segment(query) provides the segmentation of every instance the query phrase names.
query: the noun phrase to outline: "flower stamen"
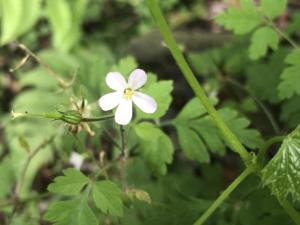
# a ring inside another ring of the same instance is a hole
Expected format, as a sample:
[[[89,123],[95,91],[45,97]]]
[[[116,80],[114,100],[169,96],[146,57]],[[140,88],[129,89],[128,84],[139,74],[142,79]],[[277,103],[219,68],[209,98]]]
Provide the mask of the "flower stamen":
[[[131,88],[126,88],[124,91],[123,98],[125,98],[127,100],[131,100],[132,96],[134,92]]]

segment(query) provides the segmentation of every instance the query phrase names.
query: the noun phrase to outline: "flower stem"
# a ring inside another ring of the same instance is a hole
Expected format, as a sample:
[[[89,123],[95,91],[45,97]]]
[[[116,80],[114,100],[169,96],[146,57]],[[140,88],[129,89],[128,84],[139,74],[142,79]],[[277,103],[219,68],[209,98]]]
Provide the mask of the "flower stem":
[[[295,224],[300,225],[300,217],[299,212],[295,210],[291,204],[286,200],[281,200],[280,203],[285,210],[289,215],[291,218],[295,223]]]
[[[249,164],[251,160],[251,156],[250,155],[238,139],[228,127],[209,100],[200,84],[199,83],[177,45],[177,44],[171,32],[158,4],[156,0],[146,0],[147,4],[157,24],[166,44],[171,52],[176,62],[180,68],[185,78],[192,89],[201,102],[203,104],[215,123],[222,132],[225,138],[230,145],[233,151],[237,152],[246,163]]]
[[[194,224],[195,225],[201,225],[206,222],[206,221],[216,210],[229,196],[242,181],[246,179],[253,171],[254,173],[255,167],[253,166],[249,166],[226,188],[223,192],[202,215]]]
[[[80,121],[85,122],[94,122],[106,120],[114,118],[114,115],[109,115],[105,116],[92,118],[82,118],[82,120]]]

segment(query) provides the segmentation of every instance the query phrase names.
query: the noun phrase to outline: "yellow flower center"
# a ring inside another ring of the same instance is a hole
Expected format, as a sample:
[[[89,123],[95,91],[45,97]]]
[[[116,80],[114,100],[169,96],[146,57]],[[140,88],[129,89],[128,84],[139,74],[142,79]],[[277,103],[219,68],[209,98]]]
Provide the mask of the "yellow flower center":
[[[130,100],[131,99],[134,92],[131,88],[126,88],[124,91],[123,97],[127,100]]]

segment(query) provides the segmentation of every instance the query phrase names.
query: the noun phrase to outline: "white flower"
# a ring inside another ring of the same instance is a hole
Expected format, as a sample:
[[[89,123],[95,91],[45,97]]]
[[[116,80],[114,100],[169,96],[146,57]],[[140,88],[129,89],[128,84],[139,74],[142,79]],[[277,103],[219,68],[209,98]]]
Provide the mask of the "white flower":
[[[99,105],[102,110],[106,111],[111,110],[117,107],[115,114],[115,122],[121,125],[126,125],[131,121],[132,117],[132,102],[140,108],[143,112],[148,113],[154,113],[157,108],[157,104],[153,98],[138,91],[136,91],[145,84],[147,80],[147,76],[145,72],[140,69],[136,69],[131,73],[127,82],[121,74],[117,72],[112,72],[107,74],[106,78],[106,82],[109,87],[115,91],[115,92],[110,93],[103,96],[99,99]]]
[[[70,157],[69,161],[77,170],[81,170],[80,169],[84,160],[84,157],[76,152],[72,152]]]

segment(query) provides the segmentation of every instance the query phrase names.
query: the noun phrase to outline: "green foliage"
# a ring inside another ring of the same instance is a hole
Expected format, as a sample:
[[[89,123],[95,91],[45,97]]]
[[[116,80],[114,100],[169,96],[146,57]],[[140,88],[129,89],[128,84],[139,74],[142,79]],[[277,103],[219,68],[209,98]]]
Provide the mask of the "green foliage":
[[[18,31],[19,26],[21,22],[22,16],[22,5],[23,1],[21,0],[16,0],[8,1],[2,0],[1,3],[2,28],[1,31],[2,31],[1,38],[1,43],[4,44],[14,39]]]
[[[223,139],[223,136],[214,124],[210,117],[206,113],[204,106],[200,103],[198,99],[194,98],[186,105],[172,123],[176,127],[178,134],[179,142],[183,151],[188,158],[202,162],[209,162],[208,148],[209,150],[220,155],[225,155],[225,143]],[[248,128],[250,124],[249,120],[243,117],[239,116],[237,111],[229,108],[224,108],[219,110],[220,115],[232,130],[239,138],[243,144],[252,149],[259,147],[262,143],[262,139],[260,133],[256,130]],[[216,100],[213,99],[211,103],[216,104]]]
[[[165,52],[173,48],[158,46],[161,40],[150,19],[151,15],[143,0],[93,1],[89,0],[0,0],[1,45],[10,44],[1,50],[0,101],[1,105],[0,124],[0,224],[9,222],[13,225],[33,225],[50,223],[56,225],[86,225],[111,224],[140,225],[193,224],[241,171],[240,162],[234,154],[226,154],[229,145],[202,104],[190,92],[173,62]],[[274,131],[283,134],[300,124],[300,94],[299,90],[300,53],[298,49],[292,50],[283,31],[292,38],[299,36],[299,13],[293,10],[295,4],[289,4],[289,9],[286,13],[287,0],[243,0],[228,3],[230,7],[218,16],[216,22],[231,31],[235,35],[215,34],[215,24],[206,22],[217,5],[201,1],[158,0],[163,12],[169,12],[167,19],[198,77],[200,83],[220,116],[251,154],[261,147],[263,142],[260,132],[266,137],[273,137]],[[300,200],[298,180],[300,127],[288,135],[278,152],[262,171],[265,188],[257,175],[248,177],[212,215],[207,224],[229,225],[233,224],[248,225],[258,224],[287,225],[293,224],[275,197],[270,195],[270,191],[280,199]],[[148,79],[141,91],[153,97],[159,105],[155,114],[145,114],[135,106],[132,123],[125,127],[125,146],[121,146],[120,127],[112,120],[89,123],[84,122],[67,124],[63,121],[50,121],[45,118],[32,118],[25,116],[12,121],[9,117],[9,111],[36,113],[41,112],[73,112],[79,117],[100,117],[107,113],[100,110],[97,101],[102,95],[111,91],[104,80],[108,72],[117,71],[128,77],[136,67],[147,71]],[[31,57],[24,61],[25,52],[10,43],[15,40],[26,45],[43,63]],[[198,39],[202,31],[193,27],[202,27],[202,22],[208,35]],[[271,129],[267,116],[277,123],[278,129]],[[82,171],[68,168],[72,165],[79,167],[83,158]],[[126,150],[126,160],[120,154],[122,147]],[[52,183],[48,185],[49,179],[58,174]],[[145,54],[144,48],[149,48],[150,56]]]
[[[63,171],[64,175],[65,176],[60,176],[55,178],[54,183],[51,183],[48,187],[48,191],[55,193],[66,195],[78,195],[82,189],[89,181],[89,179],[79,171],[74,169],[68,169]]]
[[[140,148],[142,156],[152,169],[158,174],[163,175],[167,173],[167,164],[170,164],[172,162],[174,150],[173,145],[169,137],[153,124],[147,122],[143,122],[135,126],[135,131],[139,139]]]
[[[5,159],[1,161],[0,168],[0,181],[1,179],[0,186],[0,198],[3,199],[8,195],[13,187],[14,181],[15,180],[13,166],[12,168],[11,161],[9,158],[5,158]]]
[[[80,26],[82,21],[82,17],[88,0],[76,0],[72,1],[62,0],[47,0],[47,16],[52,27],[54,33],[53,42],[53,46],[62,51],[67,51],[77,43],[80,37],[81,30]]]
[[[32,28],[32,27],[37,21],[40,15],[41,0],[15,0],[7,1],[3,0],[0,2],[1,6],[1,17],[2,15],[1,22],[1,45],[6,44],[14,40],[19,36],[23,34],[27,31]]]
[[[96,205],[103,213],[108,214],[112,216],[116,216],[120,217],[123,216],[123,205],[121,197],[122,193],[118,186],[114,183],[110,181],[100,181],[93,184],[93,191],[92,189],[93,197],[94,201]]]
[[[98,224],[98,220],[97,218],[89,206],[87,196],[83,195],[82,195],[77,198],[78,199],[55,202],[51,204],[43,218],[47,219],[46,220],[54,223],[54,225],[68,225],[72,224],[77,225],[96,225]]]
[[[298,124],[300,124],[300,119],[299,115],[300,111],[300,106],[299,102],[300,100],[300,96],[295,96],[287,100],[282,104],[281,109],[281,120],[285,123],[288,128],[294,129],[297,125]]]
[[[279,98],[277,88],[280,82],[280,75],[285,68],[284,59],[290,50],[286,49],[286,48],[282,48],[275,52],[274,52],[270,58],[263,62],[258,62],[254,64],[253,63],[248,66],[246,70],[247,78],[247,83],[250,89],[260,100],[267,101],[271,103],[276,103],[280,101]]]
[[[253,0],[241,0],[240,3],[240,8],[230,7],[227,11],[222,13],[216,18],[216,22],[221,25],[223,25],[226,29],[231,30],[236,34],[245,34],[251,31],[261,23],[261,17],[257,9],[254,4]]]
[[[262,177],[264,185],[269,186],[273,194],[282,199],[286,198],[290,194],[293,198],[293,199],[298,201],[300,200],[299,171],[300,149],[300,126],[299,126],[285,138],[280,148],[276,154],[263,170],[263,177]]]
[[[300,81],[299,71],[300,69],[300,50],[296,49],[291,53],[287,56],[285,61],[289,66],[282,72],[281,76],[281,80],[282,80],[278,87],[279,95],[281,99],[290,98],[294,95],[296,94],[300,95],[300,90],[298,85]]]
[[[277,0],[275,5],[273,0],[261,0],[261,10],[263,14],[271,18],[272,19],[277,17],[283,14],[284,10],[286,9],[287,3],[289,1],[285,0]]]
[[[260,58],[261,57],[266,55],[268,48],[268,47],[274,50],[277,50],[279,42],[279,38],[278,35],[272,28],[268,27],[262,27],[258,29],[254,32],[254,33],[251,40],[251,44],[249,50],[249,55],[251,59],[255,60]],[[275,5],[277,4],[272,4]]]

